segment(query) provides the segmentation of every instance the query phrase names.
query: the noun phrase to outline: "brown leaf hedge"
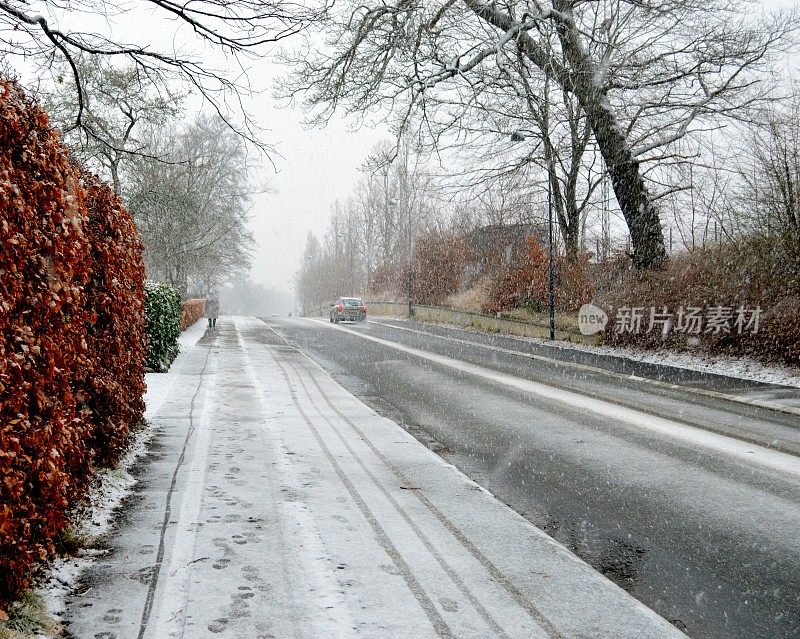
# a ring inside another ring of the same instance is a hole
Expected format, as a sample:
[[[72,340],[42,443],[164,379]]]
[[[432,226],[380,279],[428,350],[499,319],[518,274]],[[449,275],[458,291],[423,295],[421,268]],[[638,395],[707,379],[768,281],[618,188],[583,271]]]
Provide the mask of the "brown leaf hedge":
[[[183,300],[181,307],[180,330],[183,331],[192,326],[205,315],[205,299],[201,298],[194,298],[192,299]]]
[[[492,313],[499,313],[509,308],[520,307],[527,307],[539,313],[546,312],[549,307],[549,259],[548,250],[535,236],[529,236],[525,238],[526,249],[524,262],[515,266],[500,274],[494,281],[489,302],[482,310]],[[577,312],[581,305],[592,299],[595,290],[590,277],[590,266],[585,255],[572,262],[562,255],[555,255],[555,305],[558,313],[570,313]]]
[[[705,248],[700,248],[675,256],[659,271],[637,272],[630,269],[627,262],[607,267],[598,280],[598,293],[593,301],[605,309],[610,319],[603,336],[606,343],[651,348],[690,348],[689,339],[694,336],[700,341],[691,349],[709,353],[751,357],[768,362],[778,362],[792,366],[800,366],[800,249],[792,243],[755,237],[748,237]],[[682,306],[702,307],[704,316],[712,306],[734,309],[740,306],[761,309],[758,330],[736,330],[733,325],[718,333],[710,332],[705,328],[695,336],[673,331],[665,336],[661,331],[617,332],[615,325],[615,315],[619,308],[644,307],[647,322],[651,306],[661,311],[664,307],[674,314]]]
[[[145,337],[143,307],[144,268],[141,243],[131,218],[117,196],[95,177],[73,164],[43,110],[14,82],[0,79],[0,334],[0,602],[9,600],[29,584],[34,564],[54,553],[54,539],[67,523],[67,510],[84,496],[96,465],[113,464],[126,441],[130,428],[142,420],[143,409]]]
[[[90,314],[87,340],[91,361],[89,368],[93,373],[85,378],[86,400],[93,424],[92,445],[97,463],[106,466],[114,463],[126,444],[129,428],[141,421],[144,410],[144,361],[146,350],[143,283],[145,278],[142,244],[131,217],[116,194],[93,175],[83,172],[83,183],[87,191],[88,228],[93,266],[87,289],[88,310]]]

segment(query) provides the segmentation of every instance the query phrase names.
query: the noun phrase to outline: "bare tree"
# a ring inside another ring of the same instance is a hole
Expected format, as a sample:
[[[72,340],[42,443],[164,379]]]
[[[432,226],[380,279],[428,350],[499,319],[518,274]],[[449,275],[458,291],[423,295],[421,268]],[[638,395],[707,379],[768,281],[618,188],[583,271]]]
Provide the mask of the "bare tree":
[[[172,283],[185,293],[191,281],[206,289],[216,287],[249,267],[253,239],[247,227],[249,204],[252,188],[248,182],[247,155],[241,139],[216,118],[203,116],[180,131],[151,131],[148,147],[153,149],[156,159],[139,155],[132,163],[130,184],[123,193],[145,243],[145,258],[149,277]]]
[[[498,213],[503,211],[504,201],[520,200],[518,205],[536,203],[537,215],[547,214],[542,202],[549,185],[557,224],[568,258],[575,259],[581,249],[589,209],[596,204],[595,191],[603,179],[602,163],[587,118],[574,94],[562,88],[554,90],[549,78],[519,54],[517,60],[508,62],[524,69],[525,73],[511,73],[503,66],[503,74],[491,79],[483,77],[480,91],[471,96],[455,94],[446,105],[437,99],[436,112],[448,112],[444,127],[457,120],[459,134],[451,143],[446,136],[436,136],[437,149],[454,155],[462,169],[454,171],[450,162],[447,169],[449,180],[458,189],[468,188]],[[464,109],[464,100],[470,97],[470,109]]]
[[[305,305],[315,307],[338,296],[368,293],[376,271],[387,274],[393,283],[411,263],[414,240],[431,226],[446,224],[446,216],[436,200],[433,179],[424,169],[420,159],[408,145],[397,150],[386,142],[374,148],[362,167],[364,175],[356,187],[354,195],[345,202],[334,203],[325,235],[321,243],[314,235],[309,235],[299,275],[299,289]]]
[[[426,169],[423,159],[413,148],[409,138],[405,138],[398,147],[386,141],[374,147],[361,169],[379,195],[371,199],[371,209],[362,211],[378,219],[368,223],[377,227],[376,235],[381,266],[388,267],[399,267],[407,261],[410,254],[409,243],[415,235],[434,219],[441,209],[434,210],[434,178]]]
[[[326,301],[330,301],[324,277],[327,265],[324,258],[322,246],[315,234],[309,231],[307,237],[302,259],[301,267],[298,273],[297,288],[303,312],[307,313],[321,307]]]
[[[64,75],[70,73],[65,62],[56,69],[56,89],[43,94],[52,121],[65,132],[65,142],[79,159],[110,179],[116,193],[122,193],[121,172],[124,161],[138,155],[153,157],[146,139],[139,134],[153,127],[165,127],[169,121],[180,113],[181,95],[172,91],[156,76],[137,66],[117,67],[105,58],[79,53],[72,57],[79,74],[80,88],[83,98],[83,114],[78,117],[74,85],[64,81]],[[78,127],[72,126],[75,121],[80,123]]]
[[[153,81],[180,79],[204,99],[229,126],[261,148],[267,148],[258,138],[258,128],[243,107],[241,95],[253,92],[248,76],[248,67],[276,43],[301,31],[315,16],[305,5],[291,0],[203,0],[187,3],[164,0],[134,0],[124,3],[112,3],[101,0],[83,0],[67,3],[56,0],[41,0],[35,8],[26,0],[0,0],[0,59],[4,66],[22,58],[40,64],[42,72],[60,58],[69,66],[77,106],[73,121],[66,131],[82,126],[87,99],[77,57],[80,53],[128,62]],[[150,21],[174,24],[179,32],[175,37],[196,45],[196,51],[223,53],[236,72],[215,68],[198,53],[191,53],[186,46],[157,47],[151,42],[125,42],[116,34],[113,26],[138,15]],[[60,26],[67,24],[97,25],[96,30],[81,31]],[[239,124],[229,117],[229,107],[234,107],[242,118]]]
[[[665,258],[664,240],[656,203],[659,193],[652,194],[647,183],[658,185],[658,165],[680,150],[672,146],[693,132],[703,130],[721,116],[734,116],[768,95],[760,81],[771,69],[772,56],[781,50],[798,25],[792,15],[758,18],[741,0],[675,0],[668,2],[553,0],[551,4],[519,2],[491,3],[480,0],[445,0],[431,4],[393,0],[371,6],[354,2],[324,15],[328,38],[324,45],[288,58],[296,73],[287,93],[304,93],[323,120],[338,106],[360,113],[390,108],[398,117],[397,126],[402,132],[417,122],[437,140],[447,130],[458,130],[463,114],[480,102],[485,92],[528,81],[531,88],[522,94],[524,99],[536,98],[545,78],[576,100],[602,158],[632,240],[634,264],[638,267],[658,266]],[[504,91],[513,100],[517,91]],[[642,164],[653,162],[651,171]]]
[[[748,152],[739,164],[739,172],[743,186],[740,192],[740,200],[749,231],[767,237],[780,238],[793,245],[800,256],[800,99],[796,98],[783,109],[774,108],[765,112],[752,126],[746,148]]]
[[[348,207],[353,210],[357,223],[357,231],[360,235],[358,244],[364,266],[364,291],[368,290],[369,286],[376,263],[378,245],[380,241],[380,212],[384,203],[382,187],[374,175],[368,174],[358,182],[354,196],[348,202]]]

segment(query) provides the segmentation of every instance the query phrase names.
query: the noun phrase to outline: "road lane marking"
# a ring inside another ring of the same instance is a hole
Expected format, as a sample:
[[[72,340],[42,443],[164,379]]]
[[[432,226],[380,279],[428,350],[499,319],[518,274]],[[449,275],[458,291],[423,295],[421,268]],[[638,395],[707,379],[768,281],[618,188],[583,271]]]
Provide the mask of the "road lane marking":
[[[552,400],[614,420],[623,422],[682,441],[697,445],[735,457],[750,463],[754,463],[795,476],[800,476],[800,458],[731,437],[711,432],[605,401],[492,370],[445,356],[439,355],[359,332],[350,330],[309,318],[312,323],[334,330],[343,331],[355,336],[434,363],[519,390]]]
[[[661,388],[701,395],[724,401],[731,401],[787,414],[791,414],[793,410],[784,411],[780,408],[717,392],[693,388],[628,374],[619,373],[587,365],[554,359],[531,353],[462,339],[376,321],[370,321],[377,326],[437,339],[462,345],[471,346],[481,349],[545,363],[599,374],[624,381],[640,382]],[[793,455],[800,454],[795,441],[787,437],[785,443],[775,438],[757,437],[751,433],[743,432],[733,433],[684,416],[680,423],[704,430],[735,438],[745,442]],[[658,416],[658,412],[653,409],[646,410],[628,400],[616,400],[615,404],[628,407],[641,412]],[[595,392],[585,389],[580,392],[587,397],[605,400],[603,396]],[[550,386],[564,388],[563,384],[549,382]],[[779,428],[792,430],[792,427],[777,423]],[[681,400],[692,403],[692,398],[686,397]]]

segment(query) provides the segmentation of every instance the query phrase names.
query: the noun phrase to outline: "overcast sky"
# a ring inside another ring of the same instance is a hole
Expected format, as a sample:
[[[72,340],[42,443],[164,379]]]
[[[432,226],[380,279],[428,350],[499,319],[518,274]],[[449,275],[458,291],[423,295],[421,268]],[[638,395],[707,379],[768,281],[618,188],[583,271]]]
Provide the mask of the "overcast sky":
[[[253,112],[264,127],[271,129],[267,136],[270,141],[274,141],[281,156],[274,158],[275,169],[266,164],[262,176],[276,192],[259,197],[253,203],[251,227],[259,246],[252,269],[253,281],[284,290],[291,290],[291,279],[298,268],[307,233],[310,229],[322,236],[334,201],[347,199],[360,176],[358,169],[375,143],[389,136],[386,129],[363,129],[353,132],[353,122],[337,116],[326,128],[307,128],[302,125],[303,114],[301,109],[279,108],[271,98],[265,97],[260,108],[253,108]]]

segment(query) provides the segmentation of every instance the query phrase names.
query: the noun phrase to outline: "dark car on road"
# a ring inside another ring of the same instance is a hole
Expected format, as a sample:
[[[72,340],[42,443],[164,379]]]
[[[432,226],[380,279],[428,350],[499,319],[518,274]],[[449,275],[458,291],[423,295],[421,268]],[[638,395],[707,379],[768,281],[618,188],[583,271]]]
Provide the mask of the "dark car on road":
[[[341,297],[331,306],[330,313],[330,322],[337,323],[341,321],[366,321],[367,317],[367,306],[361,298],[349,297]]]

